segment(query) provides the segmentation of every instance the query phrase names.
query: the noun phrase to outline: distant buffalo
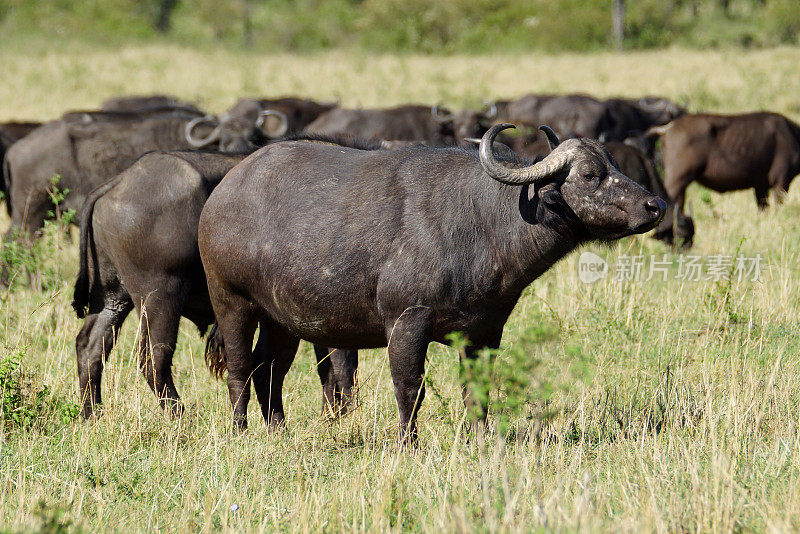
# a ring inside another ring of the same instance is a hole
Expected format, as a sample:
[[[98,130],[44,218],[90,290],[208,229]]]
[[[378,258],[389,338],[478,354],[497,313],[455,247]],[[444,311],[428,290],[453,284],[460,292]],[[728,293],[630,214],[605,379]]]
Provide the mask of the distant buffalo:
[[[11,233],[17,227],[27,236],[35,235],[56,208],[75,210],[79,221],[81,207],[87,193],[129,166],[143,153],[154,150],[174,150],[191,148],[186,139],[185,130],[189,122],[203,114],[180,109],[159,110],[143,112],[76,112],[65,114],[62,119],[46,123],[10,147],[6,155],[4,167],[4,175],[9,184],[7,205],[12,219]],[[52,194],[55,188],[67,193],[63,202],[57,207],[53,205]],[[53,184],[54,177],[60,177],[57,184]]]
[[[777,201],[781,202],[793,179],[800,171],[800,126],[780,114],[765,112],[737,115],[715,115],[709,114],[685,115],[654,131],[661,135],[666,191],[675,202],[678,213],[683,213],[686,189],[693,181],[718,192],[724,192],[753,188],[758,208],[767,208],[769,190],[773,191]]]
[[[235,167],[209,197],[199,221],[198,239],[211,297],[228,358],[228,388],[237,428],[245,428],[251,377],[268,397],[259,396],[264,417],[271,424],[283,424],[282,385],[301,338],[322,345],[354,349],[388,346],[389,365],[400,414],[401,439],[413,442],[417,437],[416,414],[425,394],[423,379],[426,354],[430,341],[445,342],[450,332],[462,332],[469,342],[461,356],[474,359],[482,347],[499,347],[504,325],[525,287],[580,244],[594,240],[608,241],[652,229],[664,218],[665,203],[620,173],[601,144],[589,139],[567,139],[539,163],[508,162],[493,155],[494,136],[511,125],[495,125],[484,135],[478,152],[458,148],[413,146],[392,150],[361,150],[300,141],[272,143]],[[465,391],[465,401],[485,414],[485,400]],[[261,367],[270,369],[270,376],[253,376]],[[261,329],[255,352],[252,341],[257,327]]]

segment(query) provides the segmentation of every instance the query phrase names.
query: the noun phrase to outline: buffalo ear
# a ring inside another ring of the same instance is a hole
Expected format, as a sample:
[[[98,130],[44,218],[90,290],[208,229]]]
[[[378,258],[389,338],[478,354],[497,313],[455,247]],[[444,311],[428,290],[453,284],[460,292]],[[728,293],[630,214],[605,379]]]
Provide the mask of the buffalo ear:
[[[541,200],[546,206],[553,207],[560,206],[564,204],[564,200],[560,192],[557,188],[553,187],[549,187],[541,191]]]

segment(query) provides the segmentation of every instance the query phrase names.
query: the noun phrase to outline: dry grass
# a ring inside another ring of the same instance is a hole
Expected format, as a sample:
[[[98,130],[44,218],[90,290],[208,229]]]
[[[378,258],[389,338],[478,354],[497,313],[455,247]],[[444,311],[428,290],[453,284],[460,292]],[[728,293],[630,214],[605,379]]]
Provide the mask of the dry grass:
[[[251,409],[251,431],[233,437],[224,384],[210,379],[202,361],[202,343],[191,325],[184,325],[175,365],[176,379],[189,411],[183,420],[164,418],[139,374],[132,351],[135,326],[130,318],[104,373],[105,414],[95,422],[61,424],[55,418],[31,430],[4,429],[0,454],[0,524],[13,530],[32,530],[61,508],[76,528],[92,531],[329,530],[509,531],[554,530],[611,531],[792,531],[800,529],[800,361],[797,357],[800,303],[799,230],[800,194],[793,189],[783,207],[758,214],[751,193],[720,196],[693,189],[692,196],[698,233],[694,254],[762,254],[769,269],[760,281],[719,285],[712,281],[621,283],[609,279],[587,287],[576,279],[575,254],[530,286],[508,324],[503,346],[508,351],[531,324],[557,324],[562,337],[533,350],[553,377],[567,372],[575,346],[591,361],[592,375],[554,398],[560,415],[540,427],[521,420],[517,438],[464,441],[458,422],[463,419],[454,352],[432,345],[428,373],[439,395],[429,394],[421,413],[422,447],[416,451],[399,450],[394,441],[397,416],[384,350],[367,351],[361,358],[359,410],[334,424],[319,417],[321,396],[310,347],[305,345],[286,381],[289,433],[269,436]],[[338,53],[299,57],[203,54],[181,48],[152,46],[112,52],[2,54],[6,82],[0,88],[0,118],[51,118],[68,108],[90,107],[113,93],[165,91],[196,100],[219,112],[241,95],[298,93],[320,98],[340,97],[344,104],[376,105],[412,101],[476,104],[484,97],[517,95],[529,91],[583,90],[604,95],[656,93],[687,100],[694,109],[735,110],[766,108],[800,115],[800,50],[787,48],[752,52],[694,52],[675,50],[618,55],[500,56],[435,58],[348,56]],[[23,366],[37,386],[49,385],[53,398],[77,401],[73,338],[80,326],[69,305],[76,262],[75,244],[63,244],[46,260],[59,274],[55,288],[41,293],[25,290],[0,294],[0,351],[24,354]],[[614,262],[629,254],[672,254],[649,238],[635,238],[596,252]],[[46,502],[47,510],[36,515],[38,501]]]

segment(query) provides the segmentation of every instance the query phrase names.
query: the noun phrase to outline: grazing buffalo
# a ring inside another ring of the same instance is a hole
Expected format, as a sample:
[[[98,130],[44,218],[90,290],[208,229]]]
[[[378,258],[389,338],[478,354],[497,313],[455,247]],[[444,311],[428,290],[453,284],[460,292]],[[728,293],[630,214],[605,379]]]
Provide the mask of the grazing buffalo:
[[[101,380],[104,363],[113,347],[117,333],[130,311],[135,308],[140,318],[138,353],[141,371],[163,407],[179,413],[182,409],[171,371],[180,318],[185,316],[204,333],[214,320],[197,245],[197,222],[208,195],[230,169],[244,159],[245,155],[183,151],[179,152],[152,152],[143,156],[129,168],[89,194],[82,211],[80,252],[80,270],[75,287],[73,307],[85,321],[76,339],[77,360],[83,416],[89,418],[101,400]],[[345,409],[353,391],[357,351],[330,351],[315,346],[324,395],[323,408],[337,414]],[[225,368],[222,338],[214,328],[207,343],[206,359],[215,374],[221,375]]]
[[[336,103],[322,103],[311,100],[291,97],[284,97],[273,99],[261,99],[241,98],[230,110],[218,117],[210,116],[194,121],[191,127],[187,129],[187,138],[193,147],[202,148],[215,143],[224,151],[249,151],[264,145],[270,140],[297,134],[322,114],[336,107]],[[196,127],[209,124],[215,126],[206,136],[198,136],[195,131]]]
[[[191,103],[185,102],[175,97],[166,95],[155,95],[143,96],[135,95],[133,96],[123,96],[110,98],[104,101],[101,105],[101,111],[136,112],[159,110],[170,108],[174,109],[176,108],[190,110],[197,113],[201,113],[201,110]]]
[[[16,142],[30,133],[41,125],[41,123],[35,122],[8,122],[6,123],[0,123],[0,163],[4,160],[5,154],[12,144]],[[0,178],[0,197],[6,197],[8,188],[7,180],[4,173]],[[10,206],[7,202],[7,209],[10,213]]]
[[[25,235],[32,236],[42,227],[45,220],[54,210],[51,194],[54,186],[52,180],[54,176],[61,176],[56,186],[63,192],[69,191],[59,209],[72,209],[80,218],[80,209],[87,193],[129,166],[143,153],[154,150],[175,150],[191,148],[185,138],[185,129],[188,123],[200,114],[181,109],[143,112],[75,112],[64,115],[62,119],[45,124],[11,146],[6,155],[4,173],[9,183],[8,207],[12,218],[12,230],[19,227]]]
[[[800,126],[780,114],[763,112],[738,115],[715,115],[709,114],[685,115],[653,131],[661,136],[666,190],[675,203],[679,213],[683,213],[686,188],[694,181],[715,191],[724,192],[753,188],[758,208],[766,208],[769,191],[774,191],[777,201],[781,202],[791,182],[800,171]]]
[[[454,136],[451,115],[449,111],[440,108],[421,105],[406,105],[384,109],[356,109],[336,108],[322,115],[306,128],[306,133],[320,135],[345,135],[357,138],[373,140],[378,139],[422,142],[435,145],[454,144]]]
[[[425,394],[423,382],[425,356],[430,341],[445,343],[449,332],[462,332],[470,342],[461,357],[474,358],[482,347],[499,347],[504,324],[526,286],[580,244],[592,240],[608,241],[650,230],[662,220],[666,204],[619,172],[600,143],[589,139],[568,139],[539,162],[527,164],[499,160],[491,150],[495,136],[511,124],[494,125],[484,136],[478,152],[454,147],[410,146],[402,149],[366,151],[304,142],[280,142],[265,147],[230,171],[208,200],[200,217],[198,239],[214,311],[224,338],[228,364],[228,386],[236,428],[245,428],[251,376],[268,423],[283,423],[282,385],[301,338],[321,345],[355,349],[386,346],[400,417],[401,440],[416,440],[416,413]],[[464,400],[485,412],[484,402],[467,392]],[[254,370],[266,366],[272,375],[254,377]],[[252,342],[257,325],[261,335],[254,351]]]

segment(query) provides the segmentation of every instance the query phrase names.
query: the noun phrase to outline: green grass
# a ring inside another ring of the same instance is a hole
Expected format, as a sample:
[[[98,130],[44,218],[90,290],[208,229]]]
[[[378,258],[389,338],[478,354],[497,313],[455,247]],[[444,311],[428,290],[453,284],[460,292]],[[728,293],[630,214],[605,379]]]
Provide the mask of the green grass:
[[[528,354],[533,383],[557,385],[545,407],[540,389],[530,388],[532,402],[516,406],[506,438],[465,439],[457,357],[452,349],[431,345],[428,358],[429,393],[420,414],[421,447],[404,451],[395,444],[397,413],[384,349],[363,352],[359,374],[359,407],[336,423],[320,417],[321,393],[310,346],[303,344],[284,388],[289,432],[269,435],[252,402],[249,432],[233,436],[225,385],[210,378],[202,359],[203,343],[192,325],[183,324],[175,364],[176,382],[189,410],[180,421],[163,415],[138,371],[134,353],[135,319],[130,317],[105,370],[103,416],[89,423],[69,419],[77,399],[74,339],[80,325],[69,305],[78,247],[59,232],[49,233],[47,253],[38,255],[42,290],[0,291],[0,356],[21,361],[2,383],[19,385],[18,407],[38,415],[30,425],[4,421],[0,438],[0,528],[16,532],[59,528],[88,531],[340,531],[344,530],[483,531],[791,531],[800,529],[800,341],[799,192],[792,188],[784,206],[758,213],[751,192],[719,195],[694,187],[689,190],[698,231],[693,254],[762,254],[767,269],[761,281],[726,284],[674,280],[624,283],[609,278],[588,286],[578,280],[574,253],[527,289],[506,328],[499,359],[502,365]],[[2,56],[7,80],[0,88],[0,118],[53,118],[66,108],[88,107],[115,93],[163,91],[198,100],[213,111],[221,111],[240,95],[296,93],[322,98],[340,96],[345,105],[443,101],[454,106],[479,104],[482,97],[517,96],[528,91],[586,90],[600,95],[658,93],[688,101],[692,109],[737,110],[765,108],[800,115],[800,51],[793,48],[731,53],[676,50],[628,54],[469,57],[369,56],[329,53],[302,57],[194,51],[173,46],[132,46],[118,51],[6,51]],[[635,237],[608,248],[588,247],[614,265],[624,256],[674,253],[648,237]],[[541,340],[538,346],[525,342],[533,333]],[[492,414],[494,428],[506,415]]]

